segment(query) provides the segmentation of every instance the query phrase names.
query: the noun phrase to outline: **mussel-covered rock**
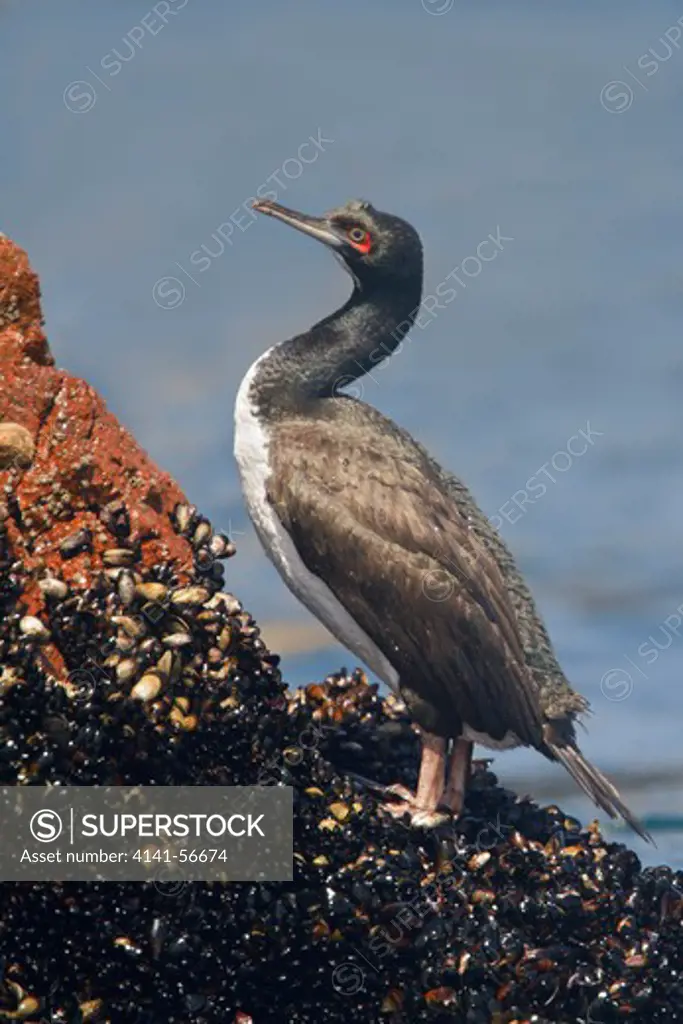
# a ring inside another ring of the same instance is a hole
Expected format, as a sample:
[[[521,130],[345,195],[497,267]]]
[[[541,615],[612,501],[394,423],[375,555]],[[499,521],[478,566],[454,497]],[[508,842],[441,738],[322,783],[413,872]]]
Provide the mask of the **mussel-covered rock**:
[[[683,1021],[683,874],[664,867],[643,871],[635,854],[552,808],[541,808],[500,787],[486,764],[474,772],[462,817],[428,832],[381,815],[376,790],[353,779],[358,774],[380,783],[415,782],[419,744],[400,701],[380,695],[361,673],[340,673],[289,694],[252,618],[222,586],[223,566],[235,549],[148,459],[88,387],[55,369],[42,330],[37,284],[24,255],[0,236],[0,358],[4,358],[0,419],[23,422],[37,442],[31,456],[0,472],[0,785],[288,785],[294,793],[294,882],[260,884],[186,883],[159,878],[155,883],[0,883],[0,1024],[5,1021],[93,1024],[490,1024],[630,1021],[657,1024]]]

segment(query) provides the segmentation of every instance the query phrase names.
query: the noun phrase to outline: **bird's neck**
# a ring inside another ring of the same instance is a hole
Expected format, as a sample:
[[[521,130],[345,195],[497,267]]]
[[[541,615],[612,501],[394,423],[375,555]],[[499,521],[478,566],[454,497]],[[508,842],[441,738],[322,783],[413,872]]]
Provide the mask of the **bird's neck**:
[[[252,396],[265,414],[294,409],[308,402],[335,396],[355,380],[369,372],[394,352],[410,329],[418,312],[421,298],[421,282],[406,281],[403,288],[363,290],[356,285],[348,301],[338,310],[317,323],[307,332],[277,344],[259,360],[252,381]]]

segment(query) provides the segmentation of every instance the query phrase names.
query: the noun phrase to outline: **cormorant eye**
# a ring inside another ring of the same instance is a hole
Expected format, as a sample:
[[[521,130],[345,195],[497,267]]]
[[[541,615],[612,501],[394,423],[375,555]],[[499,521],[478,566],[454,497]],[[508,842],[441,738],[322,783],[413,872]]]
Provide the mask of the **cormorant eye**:
[[[370,233],[359,227],[355,226],[348,229],[348,237],[355,248],[364,253],[369,252],[372,244]]]

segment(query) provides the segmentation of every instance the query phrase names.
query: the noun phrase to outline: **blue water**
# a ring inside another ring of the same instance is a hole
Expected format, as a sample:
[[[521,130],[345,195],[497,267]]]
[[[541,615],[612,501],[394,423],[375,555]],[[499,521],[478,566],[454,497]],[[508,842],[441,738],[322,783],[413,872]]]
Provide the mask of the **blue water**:
[[[681,252],[683,193],[680,119],[683,54],[676,46],[653,67],[649,50],[666,55],[661,39],[682,15],[680,5],[664,0],[644,4],[532,3],[455,4],[439,17],[434,3],[306,0],[289,9],[270,0],[236,7],[210,0],[177,2],[165,25],[139,29],[144,11],[131,0],[101,7],[78,0],[44,9],[39,28],[27,7],[12,3],[0,9],[0,84],[3,94],[0,228],[26,246],[41,277],[50,339],[58,362],[99,388],[117,415],[216,523],[239,533],[229,584],[263,622],[304,616],[262,557],[244,514],[231,452],[231,410],[239,380],[251,361],[273,341],[303,328],[346,298],[348,281],[314,244],[271,222],[238,219],[229,245],[199,274],[190,259],[212,235],[278,169],[281,201],[316,212],[357,194],[406,216],[420,229],[426,248],[426,291],[462,268],[456,298],[364,386],[364,397],[400,421],[471,485],[488,515],[497,516],[540,601],[568,675],[595,708],[583,749],[607,770],[632,776],[624,790],[636,812],[682,816],[681,681],[683,670],[683,453]],[[567,809],[586,819],[592,811],[537,754],[515,752],[498,757],[495,770],[533,792],[550,783]],[[338,647],[286,659],[285,676],[296,686],[351,661]],[[683,833],[663,830],[655,854],[633,842],[646,861],[683,862]],[[153,301],[155,283],[171,275],[183,284],[184,300],[172,310]],[[285,178],[283,168],[320,131],[326,142],[313,163]],[[480,271],[470,259],[483,239],[498,232],[510,239]],[[568,457],[567,446],[581,429],[595,432],[584,454]],[[648,772],[667,767],[667,781],[646,785]],[[515,506],[524,489],[537,500]]]

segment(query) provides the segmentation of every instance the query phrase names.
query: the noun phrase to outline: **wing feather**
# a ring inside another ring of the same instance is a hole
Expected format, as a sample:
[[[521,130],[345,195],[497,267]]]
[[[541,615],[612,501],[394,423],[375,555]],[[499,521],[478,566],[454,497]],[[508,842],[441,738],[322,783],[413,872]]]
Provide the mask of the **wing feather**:
[[[449,716],[499,740],[510,730],[524,743],[535,746],[542,742],[542,720],[536,688],[525,661],[514,610],[495,559],[477,537],[465,515],[417,445],[406,455],[405,439],[382,436],[382,444],[368,442],[362,431],[339,430],[333,421],[290,420],[279,426],[271,445],[272,474],[267,495],[309,571],[321,577],[396,669],[402,682],[417,691],[445,717]]]

